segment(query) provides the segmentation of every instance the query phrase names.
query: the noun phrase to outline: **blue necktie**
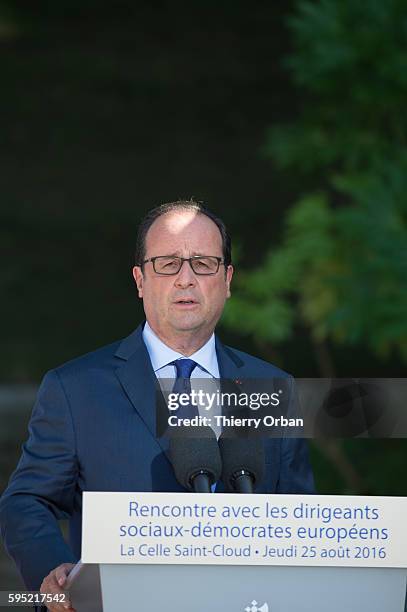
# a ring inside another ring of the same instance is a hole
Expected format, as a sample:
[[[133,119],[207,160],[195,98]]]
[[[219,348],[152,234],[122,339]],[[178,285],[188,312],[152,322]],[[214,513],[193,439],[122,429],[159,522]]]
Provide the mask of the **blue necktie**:
[[[191,394],[191,382],[190,377],[192,372],[197,365],[195,361],[186,358],[184,359],[179,359],[171,363],[176,367],[177,374],[174,386],[172,392],[179,394],[184,393]],[[188,405],[184,406],[180,405],[176,413],[177,417],[182,418],[192,418],[198,415],[198,407],[190,402]]]
[[[177,375],[172,392],[175,393],[191,393],[191,384],[190,377],[192,372],[197,365],[195,361],[186,358],[177,360],[171,363],[176,366]],[[199,415],[198,406],[191,403],[188,405],[179,407],[176,414],[180,418],[192,418]],[[216,488],[217,483],[214,483],[211,487],[212,494],[214,493]]]

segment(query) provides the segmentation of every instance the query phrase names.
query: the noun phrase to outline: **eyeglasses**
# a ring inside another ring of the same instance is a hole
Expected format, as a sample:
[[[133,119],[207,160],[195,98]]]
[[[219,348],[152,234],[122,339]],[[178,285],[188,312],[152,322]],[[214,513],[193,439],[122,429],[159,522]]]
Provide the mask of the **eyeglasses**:
[[[143,265],[148,262],[152,262],[155,273],[162,275],[175,275],[179,273],[184,261],[188,261],[191,268],[196,275],[213,275],[217,273],[221,264],[224,265],[224,262],[221,257],[213,256],[201,256],[197,255],[189,258],[185,258],[174,256],[158,256],[147,259],[142,262]]]

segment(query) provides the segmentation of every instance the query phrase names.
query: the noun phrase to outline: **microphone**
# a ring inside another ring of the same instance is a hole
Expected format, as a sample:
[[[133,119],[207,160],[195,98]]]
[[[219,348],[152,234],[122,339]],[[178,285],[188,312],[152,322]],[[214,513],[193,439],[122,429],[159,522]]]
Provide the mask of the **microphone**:
[[[219,479],[221,474],[221,457],[215,433],[210,427],[179,427],[175,436],[171,437],[169,447],[171,460],[176,477],[179,483],[187,489],[199,493],[211,493],[211,485]]]
[[[260,483],[264,476],[265,458],[263,441],[261,439],[247,438],[235,438],[227,437],[222,434],[219,440],[219,446],[223,464],[222,473],[222,479],[227,490],[242,493],[254,493],[254,487]]]

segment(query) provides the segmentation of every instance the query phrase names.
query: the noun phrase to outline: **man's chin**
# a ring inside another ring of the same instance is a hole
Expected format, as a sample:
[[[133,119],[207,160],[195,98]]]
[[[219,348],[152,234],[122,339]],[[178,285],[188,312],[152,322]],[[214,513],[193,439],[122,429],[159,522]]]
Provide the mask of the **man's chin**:
[[[204,323],[201,317],[193,316],[193,313],[184,313],[182,317],[175,317],[172,323],[173,329],[181,333],[195,332],[203,327]]]
[[[202,329],[202,325],[200,324],[194,324],[191,323],[187,324],[178,324],[173,326],[173,328],[176,332],[181,333],[195,333],[201,329]]]

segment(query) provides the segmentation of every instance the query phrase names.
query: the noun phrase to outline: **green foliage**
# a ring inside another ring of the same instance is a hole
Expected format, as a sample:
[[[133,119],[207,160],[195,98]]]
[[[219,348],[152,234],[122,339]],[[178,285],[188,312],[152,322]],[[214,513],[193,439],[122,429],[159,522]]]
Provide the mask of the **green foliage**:
[[[407,178],[407,114],[404,109],[407,96],[407,10],[404,2],[370,0],[362,5],[348,0],[321,0],[317,2],[298,1],[296,14],[288,20],[294,39],[294,52],[286,63],[302,96],[301,112],[298,121],[287,125],[274,126],[268,133],[267,151],[279,165],[299,177],[299,190],[303,175],[308,179],[303,194],[287,215],[282,243],[270,251],[259,268],[243,275],[237,287],[238,299],[229,306],[225,322],[254,335],[277,342],[289,339],[298,321],[306,325],[316,340],[330,339],[337,343],[363,344],[379,356],[386,357],[394,350],[407,362]],[[316,186],[307,196],[310,182]]]
[[[282,167],[293,167],[305,173],[313,169],[331,168],[335,162],[344,168],[367,168],[373,162],[394,155],[395,148],[406,144],[406,122],[405,103],[407,92],[407,12],[404,0],[369,0],[363,3],[356,3],[351,0],[322,0],[318,2],[298,1],[296,14],[288,20],[294,39],[295,51],[286,63],[301,94],[301,118],[295,125],[277,126],[269,131],[268,150]]]
[[[407,362],[407,323],[405,315],[407,311],[407,155],[396,164],[383,164],[375,173],[338,179],[338,184],[354,203],[337,211],[338,241],[348,247],[344,254],[347,266],[346,276],[340,279],[338,299],[342,306],[332,313],[329,322],[335,330],[335,319],[342,318],[341,325],[344,338],[354,342],[364,340],[372,349],[385,357],[394,348],[399,350],[403,359]]]
[[[309,272],[305,277],[302,271],[311,265],[315,267],[315,275],[320,278],[319,272],[325,267],[327,256],[330,256],[331,244],[329,239],[330,213],[324,197],[319,195],[303,199],[300,206],[294,208],[288,216],[284,246],[269,253],[264,262],[258,269],[239,274],[235,283],[234,297],[228,305],[223,318],[224,323],[254,337],[258,340],[269,340],[273,342],[284,341],[292,334],[296,311],[294,298],[299,286],[308,286],[313,275]]]

